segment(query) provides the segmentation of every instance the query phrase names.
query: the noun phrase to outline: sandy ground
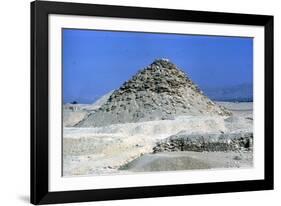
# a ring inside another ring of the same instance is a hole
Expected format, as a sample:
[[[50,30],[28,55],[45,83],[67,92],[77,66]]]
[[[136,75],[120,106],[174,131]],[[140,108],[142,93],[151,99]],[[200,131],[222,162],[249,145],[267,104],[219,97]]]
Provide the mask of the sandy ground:
[[[229,168],[252,167],[252,152],[196,152],[186,151],[184,152],[175,152],[151,154],[146,154],[121,167],[120,170],[127,170],[133,172],[138,172],[161,171],[166,171],[179,170],[205,169],[220,168]]]
[[[233,112],[233,116],[229,117],[213,116],[190,116],[180,117],[174,120],[168,120],[134,123],[119,124],[96,128],[87,128],[65,127],[63,138],[63,176],[84,175],[101,175],[148,171],[178,170],[187,169],[198,169],[240,167],[248,167],[252,166],[252,152],[244,152],[243,154],[236,152],[175,152],[151,154],[153,147],[158,140],[165,138],[182,131],[187,131],[191,134],[204,133],[223,132],[252,131],[252,103],[232,103],[222,102],[222,104]]]

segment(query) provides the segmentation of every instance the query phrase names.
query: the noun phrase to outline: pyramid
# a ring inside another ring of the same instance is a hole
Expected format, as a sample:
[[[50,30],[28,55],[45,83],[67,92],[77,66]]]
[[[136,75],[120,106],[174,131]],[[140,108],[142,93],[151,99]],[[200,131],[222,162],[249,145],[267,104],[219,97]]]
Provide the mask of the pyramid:
[[[113,92],[105,104],[102,105],[96,112],[91,114],[75,126],[82,127],[99,127],[113,124],[137,122],[160,120],[168,120],[173,119],[178,116],[218,115],[223,116],[227,116],[231,114],[226,108],[218,105],[205,96],[196,84],[180,69],[174,64],[167,59],[157,59],[147,67],[141,70],[129,80],[123,83],[121,87]]]

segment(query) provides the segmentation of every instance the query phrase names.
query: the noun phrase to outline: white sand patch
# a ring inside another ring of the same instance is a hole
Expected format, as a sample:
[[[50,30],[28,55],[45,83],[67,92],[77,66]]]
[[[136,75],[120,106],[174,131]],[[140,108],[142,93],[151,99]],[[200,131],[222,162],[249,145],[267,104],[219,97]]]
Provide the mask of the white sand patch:
[[[228,117],[214,116],[182,116],[177,118],[174,120],[167,120],[151,121],[135,123],[116,124],[103,127],[97,127],[93,128],[89,127],[85,128],[72,127],[64,128],[64,138],[79,138],[83,137],[104,136],[121,136],[125,137],[144,136],[154,139],[161,138],[165,138],[171,135],[179,132],[183,130],[189,131],[191,135],[191,133],[212,133],[220,131],[226,132],[225,122],[224,120]]]

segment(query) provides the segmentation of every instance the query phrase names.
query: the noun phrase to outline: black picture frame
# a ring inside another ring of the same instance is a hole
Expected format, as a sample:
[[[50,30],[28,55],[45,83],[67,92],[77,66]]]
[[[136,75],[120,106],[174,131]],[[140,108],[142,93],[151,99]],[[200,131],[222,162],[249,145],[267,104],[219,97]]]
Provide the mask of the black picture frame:
[[[272,190],[274,185],[273,170],[273,99],[273,16],[245,14],[211,12],[148,8],[143,8],[120,6],[97,5],[89,4],[71,3],[55,2],[35,1],[31,3],[31,183],[31,203],[36,204],[65,203],[71,202],[92,201],[124,199],[155,197],[187,195],[250,191],[259,190]],[[265,164],[264,171],[265,176],[263,180],[238,181],[209,183],[189,184],[156,186],[104,189],[83,190],[71,191],[49,192],[48,187],[48,148],[48,127],[49,123],[48,114],[48,102],[49,98],[48,93],[49,84],[48,75],[48,14],[57,14],[111,17],[164,20],[231,24],[264,26],[265,30],[265,48],[264,52],[265,62],[264,66],[265,72],[265,117],[264,152]]]

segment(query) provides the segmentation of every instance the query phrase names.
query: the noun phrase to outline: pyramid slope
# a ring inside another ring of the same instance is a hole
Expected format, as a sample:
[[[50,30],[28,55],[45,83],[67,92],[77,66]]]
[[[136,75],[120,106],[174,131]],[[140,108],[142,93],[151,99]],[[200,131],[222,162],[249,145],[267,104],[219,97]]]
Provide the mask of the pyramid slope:
[[[158,120],[173,119],[177,116],[183,115],[188,116],[193,115],[218,115],[223,116],[232,114],[223,107],[216,104],[209,99],[188,77],[184,72],[180,70],[177,66],[166,59],[157,59],[152,64],[140,71],[118,89],[113,92],[105,104],[104,104],[94,113],[76,125],[82,127],[98,127],[112,124]]]

